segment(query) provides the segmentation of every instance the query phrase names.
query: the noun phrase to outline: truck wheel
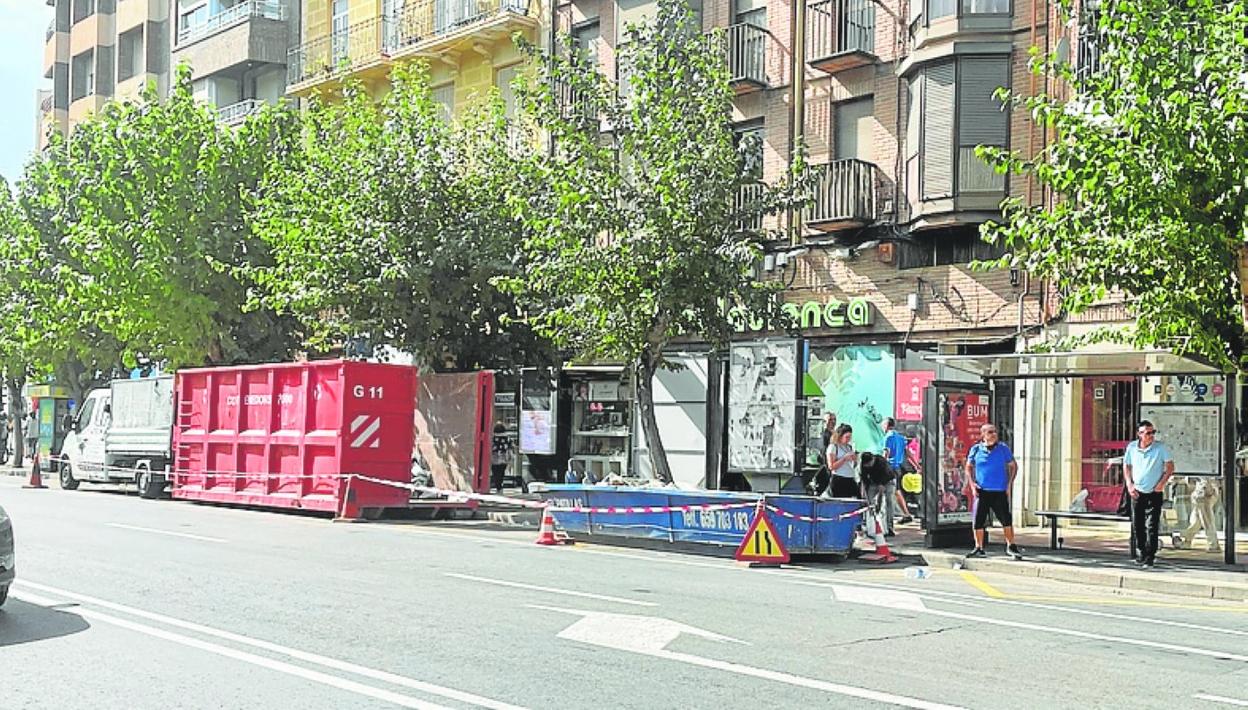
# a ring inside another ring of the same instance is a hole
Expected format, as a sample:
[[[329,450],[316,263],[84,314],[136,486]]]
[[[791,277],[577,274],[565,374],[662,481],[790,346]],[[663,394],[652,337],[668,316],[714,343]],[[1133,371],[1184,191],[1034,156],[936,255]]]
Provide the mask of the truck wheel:
[[[59,476],[61,488],[67,490],[76,490],[79,486],[79,481],[73,476],[72,467],[68,461],[62,461],[60,468]]]
[[[160,496],[163,485],[154,485],[153,481],[153,477],[150,469],[144,467],[136,470],[136,484],[140,497],[144,499],[154,499]]]

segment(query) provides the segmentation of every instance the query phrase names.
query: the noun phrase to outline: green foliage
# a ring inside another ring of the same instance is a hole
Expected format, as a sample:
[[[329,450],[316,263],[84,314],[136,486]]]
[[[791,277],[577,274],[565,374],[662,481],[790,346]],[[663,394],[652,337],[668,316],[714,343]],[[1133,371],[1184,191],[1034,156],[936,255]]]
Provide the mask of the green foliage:
[[[295,344],[291,326],[268,311],[244,312],[249,286],[238,278],[239,268],[269,262],[263,242],[251,235],[242,216],[247,199],[267,167],[288,157],[294,118],[282,111],[269,112],[234,131],[220,126],[212,110],[193,98],[188,70],[181,68],[172,96],[161,102],[150,92],[142,103],[111,103],[31,163],[20,186],[22,211],[30,228],[9,246],[3,262],[23,274],[19,288],[25,296],[39,363],[82,362],[86,372],[110,372],[140,352],[179,365],[288,358]]]
[[[519,271],[516,255],[524,224],[510,215],[505,200],[509,180],[526,153],[507,148],[517,129],[508,124],[497,101],[487,102],[463,122],[450,125],[430,93],[427,75],[421,66],[395,67],[391,90],[377,102],[358,86],[348,87],[340,102],[314,101],[304,114],[299,160],[272,170],[261,187],[252,220],[275,256],[274,266],[256,272],[264,290],[260,302],[300,318],[315,346],[358,337],[414,354],[422,364],[439,368],[508,367],[541,358],[546,346],[519,317],[514,298],[499,291],[490,281]]]
[[[731,123],[733,96],[722,33],[703,35],[683,1],[660,0],[655,20],[644,26],[627,28],[618,55],[625,83],[617,87],[583,56],[549,56],[529,46],[541,68],[536,85],[520,91],[526,106],[551,134],[556,148],[517,181],[511,204],[532,232],[523,245],[530,267],[502,285],[525,298],[530,320],[542,332],[579,356],[635,363],[644,422],[656,474],[670,480],[648,396],[654,370],[664,365],[663,349],[682,334],[722,346],[735,330],[725,305],[739,305],[743,314],[777,318],[777,284],[754,278],[766,242],[786,236],[743,227],[760,216],[799,206],[807,173],[798,154],[784,184],[762,187],[759,198],[739,203],[742,188],[757,183],[747,160],[755,145],[736,146]]]
[[[1178,4],[1156,0],[1103,0],[1095,32],[1102,51],[1100,72],[1074,74],[1069,63],[1056,56],[1036,58],[1035,71],[1059,80],[1052,85],[1074,87],[1070,95],[1014,96],[1042,126],[1053,130],[1058,138],[1034,158],[981,149],[999,168],[1030,176],[1060,196],[1055,205],[1034,208],[1017,198],[1006,202],[1005,223],[984,225],[987,238],[1002,241],[1013,251],[1007,261],[1053,281],[1067,311],[1076,314],[1109,297],[1123,297],[1137,322],[1129,330],[1104,330],[1095,337],[1120,339],[1140,347],[1166,346],[1198,354],[1224,366],[1243,369],[1248,364],[1238,260],[1245,243],[1248,202],[1248,171],[1240,158],[1248,152],[1248,86],[1244,79],[1248,10],[1244,1],[1189,0]]]

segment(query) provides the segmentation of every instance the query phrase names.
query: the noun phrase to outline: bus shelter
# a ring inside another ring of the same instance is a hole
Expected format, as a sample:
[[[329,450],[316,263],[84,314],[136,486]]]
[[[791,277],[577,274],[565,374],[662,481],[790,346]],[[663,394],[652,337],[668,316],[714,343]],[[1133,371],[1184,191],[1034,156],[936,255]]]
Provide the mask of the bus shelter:
[[[1154,422],[1175,459],[1177,474],[1216,478],[1222,485],[1224,562],[1236,564],[1236,523],[1241,494],[1237,487],[1238,403],[1237,373],[1229,373],[1198,357],[1165,350],[1136,350],[994,354],[988,355],[928,355],[927,360],[980,378],[981,388],[959,383],[933,382],[926,398],[929,447],[937,467],[953,469],[958,463],[956,454],[947,453],[943,441],[971,434],[954,430],[950,407],[960,407],[959,413],[987,404],[980,417],[998,419],[1004,408],[1035,417],[1034,411],[1018,405],[1025,399],[1029,381],[1065,382],[1091,378],[1114,378],[1135,383],[1135,391],[1147,394],[1134,402],[1129,431],[1143,418]],[[951,506],[942,507],[940,482],[937,478],[929,499],[937,511],[952,510],[946,516],[950,531],[967,515],[954,513]],[[944,520],[934,513],[929,520],[929,545],[934,532],[939,537]],[[1175,382],[1182,382],[1187,398],[1181,402]],[[1032,427],[1022,426],[1023,436],[1032,436]]]

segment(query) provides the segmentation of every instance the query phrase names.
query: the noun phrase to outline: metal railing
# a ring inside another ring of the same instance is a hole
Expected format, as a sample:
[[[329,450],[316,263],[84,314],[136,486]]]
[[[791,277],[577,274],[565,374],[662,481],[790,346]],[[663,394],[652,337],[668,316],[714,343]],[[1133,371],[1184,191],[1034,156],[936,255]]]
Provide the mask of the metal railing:
[[[534,3],[530,0],[419,0],[411,4],[405,4],[394,16],[391,35],[386,44],[389,49],[396,50],[438,38],[456,32],[505,13],[527,16],[535,15]]]
[[[212,16],[202,23],[186,27],[179,27],[178,44],[189,43],[206,37],[254,18],[263,18],[281,21],[284,17],[282,3],[278,0],[243,0],[243,1]]]
[[[1076,61],[1074,69],[1076,80],[1081,81],[1086,80],[1101,72],[1102,68],[1102,54],[1104,40],[1100,34],[1100,10],[1091,10],[1085,9],[1080,18],[1076,43]]]
[[[54,99],[53,95],[49,94],[48,96],[43,97],[40,103],[40,111],[45,114],[53,111]]]
[[[295,85],[319,75],[332,75],[378,59],[390,50],[386,40],[393,36],[392,22],[389,18],[375,17],[310,41],[288,51],[288,85]]]
[[[875,54],[875,3],[870,0],[823,0],[808,4],[808,56],[815,60],[855,52]]]
[[[818,174],[813,203],[808,208],[806,219],[807,223],[860,222],[872,222],[876,216],[876,165],[857,159],[844,159],[813,167]]]
[[[726,36],[730,77],[732,82],[750,82],[765,86],[767,82],[766,69],[766,50],[770,35],[766,29],[750,23],[741,23],[728,27]]]
[[[734,198],[733,203],[734,211],[739,212],[748,206],[760,202],[766,186],[760,182],[741,186]],[[757,231],[762,229],[763,223],[763,216],[761,212],[756,214],[742,217],[738,222],[738,227],[744,231]]]
[[[249,116],[259,112],[264,105],[264,102],[256,99],[246,99],[237,103],[222,107],[217,110],[217,116],[219,121],[228,126],[236,125],[242,122]]]

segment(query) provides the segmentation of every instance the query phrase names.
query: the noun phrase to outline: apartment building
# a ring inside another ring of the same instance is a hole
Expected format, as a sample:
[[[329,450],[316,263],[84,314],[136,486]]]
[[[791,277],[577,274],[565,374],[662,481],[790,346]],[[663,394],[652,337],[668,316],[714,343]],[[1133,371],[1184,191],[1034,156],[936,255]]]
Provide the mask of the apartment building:
[[[173,0],[171,9],[176,29],[172,45],[172,62],[175,67],[184,63],[190,66],[195,95],[216,109],[222,122],[228,125],[240,123],[263,106],[277,102],[286,94],[287,60],[289,48],[298,42],[301,0]]]
[[[518,31],[530,41],[544,45],[549,23],[543,0],[305,0],[301,27],[302,43],[291,49],[288,64],[288,92],[299,97],[337,92],[348,77],[361,82],[370,91],[380,93],[388,86],[390,69],[398,63],[418,59],[428,62],[435,97],[450,115],[456,115],[475,99],[486,95],[495,87],[511,106],[511,82],[525,63],[511,36]]]
[[[55,11],[45,36],[44,77],[52,83],[50,100],[41,100],[38,125],[40,150],[46,146],[49,131],[64,133],[112,99],[123,100],[138,98],[146,86],[153,83],[160,94],[167,92],[169,80],[169,0],[46,0]]]

